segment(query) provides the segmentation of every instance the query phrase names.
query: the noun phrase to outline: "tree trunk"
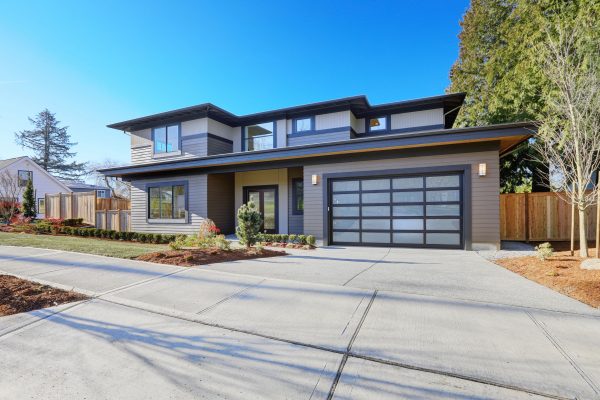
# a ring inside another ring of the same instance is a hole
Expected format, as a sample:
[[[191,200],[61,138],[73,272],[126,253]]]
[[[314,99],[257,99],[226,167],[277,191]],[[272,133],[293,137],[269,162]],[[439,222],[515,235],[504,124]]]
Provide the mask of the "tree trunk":
[[[585,210],[579,209],[579,231],[580,253],[580,257],[587,258],[588,256],[588,249],[586,233],[586,225]]]

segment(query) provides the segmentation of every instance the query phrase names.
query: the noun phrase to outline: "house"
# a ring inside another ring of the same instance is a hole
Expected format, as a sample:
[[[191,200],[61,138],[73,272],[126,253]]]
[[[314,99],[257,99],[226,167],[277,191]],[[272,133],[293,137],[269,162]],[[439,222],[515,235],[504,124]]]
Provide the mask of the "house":
[[[37,218],[43,218],[45,210],[45,194],[64,193],[68,193],[72,191],[65,184],[47,172],[27,156],[20,157],[3,160],[0,160],[0,173],[7,172],[18,181],[18,186],[22,188],[17,200],[20,204],[23,199],[23,193],[28,180],[33,180],[34,196],[36,198]]]
[[[106,186],[82,183],[82,182],[65,181],[64,182],[71,191],[76,193],[85,192],[90,192],[95,191],[98,198],[110,198],[112,193],[110,188]]]
[[[194,234],[203,218],[211,218],[226,234],[234,231],[237,208],[244,202],[253,201],[263,213],[265,232],[314,234],[319,243],[330,245],[402,246],[477,249],[499,247],[499,158],[535,133],[531,123],[514,123],[480,127],[454,128],[453,124],[465,97],[463,92],[372,106],[364,95],[238,116],[209,103],[115,123],[108,126],[128,133],[131,138],[131,165],[101,170],[105,174],[131,181],[132,231]]]

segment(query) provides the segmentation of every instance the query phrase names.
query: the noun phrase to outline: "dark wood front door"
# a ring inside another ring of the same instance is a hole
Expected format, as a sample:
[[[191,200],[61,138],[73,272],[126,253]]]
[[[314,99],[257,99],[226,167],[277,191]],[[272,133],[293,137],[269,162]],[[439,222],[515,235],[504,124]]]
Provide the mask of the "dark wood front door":
[[[244,203],[251,201],[257,206],[263,217],[263,224],[260,230],[265,233],[278,233],[278,186],[252,186],[250,187],[244,187]]]

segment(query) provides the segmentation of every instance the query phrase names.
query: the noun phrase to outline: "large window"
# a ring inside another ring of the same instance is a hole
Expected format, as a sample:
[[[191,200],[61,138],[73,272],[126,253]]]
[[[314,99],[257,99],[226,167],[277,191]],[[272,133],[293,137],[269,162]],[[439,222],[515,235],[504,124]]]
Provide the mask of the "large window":
[[[165,185],[149,187],[148,192],[149,205],[148,210],[148,219],[186,219],[186,185],[182,184],[177,184],[175,185]]]
[[[28,181],[33,179],[32,178],[32,174],[33,175],[32,171],[24,170],[19,170],[18,173],[18,183],[19,187],[26,187]]]
[[[40,214],[45,214],[45,198],[38,198],[37,201],[37,213]]]
[[[293,133],[297,133],[308,132],[314,130],[314,119],[310,117],[305,117],[307,118],[302,118],[294,119],[293,122]]]
[[[266,123],[258,124],[246,126],[244,129],[244,145],[246,151],[273,149],[275,146],[275,122],[268,122]]]
[[[293,214],[303,214],[304,206],[303,183],[303,178],[294,178],[292,181],[292,193],[293,209],[292,207]]]
[[[384,131],[388,129],[387,122],[387,117],[383,116],[381,117],[377,117],[368,119],[368,125],[367,123],[368,132],[373,132]]]
[[[180,129],[179,125],[170,125],[153,129],[154,152],[155,154],[175,152],[180,150]]]

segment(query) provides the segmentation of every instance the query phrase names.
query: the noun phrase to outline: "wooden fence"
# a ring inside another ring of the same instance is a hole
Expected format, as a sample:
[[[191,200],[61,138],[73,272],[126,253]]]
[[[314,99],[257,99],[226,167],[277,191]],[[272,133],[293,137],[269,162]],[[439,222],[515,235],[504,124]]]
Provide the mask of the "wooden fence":
[[[130,231],[130,201],[126,199],[108,198],[98,198],[95,191],[90,192],[46,194],[45,199],[45,217],[65,219],[74,218],[82,218],[84,223],[96,226],[97,228],[121,231]]]
[[[570,241],[571,229],[571,205],[560,198],[557,193],[548,192],[546,193],[534,193],[500,194],[500,218],[501,240],[530,241]],[[587,235],[588,240],[594,240],[596,229],[596,206],[586,209]],[[575,218],[575,239],[579,238],[579,217],[576,209]]]

